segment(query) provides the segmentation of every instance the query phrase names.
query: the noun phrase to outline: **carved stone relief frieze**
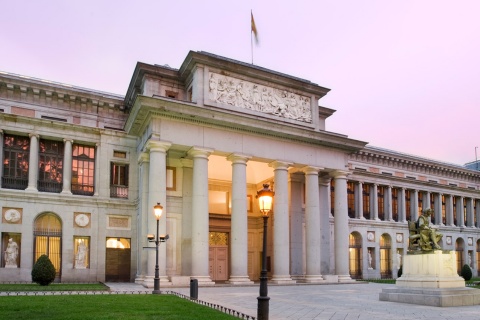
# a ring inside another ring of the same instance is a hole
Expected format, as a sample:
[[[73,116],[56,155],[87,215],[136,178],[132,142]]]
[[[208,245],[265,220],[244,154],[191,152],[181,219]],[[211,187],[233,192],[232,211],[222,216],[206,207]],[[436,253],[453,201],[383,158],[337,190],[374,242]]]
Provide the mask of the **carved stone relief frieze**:
[[[311,123],[312,121],[311,98],[306,96],[302,96],[286,90],[282,90],[231,77],[215,73],[209,73],[209,99],[215,102],[220,103],[273,115],[302,122]]]

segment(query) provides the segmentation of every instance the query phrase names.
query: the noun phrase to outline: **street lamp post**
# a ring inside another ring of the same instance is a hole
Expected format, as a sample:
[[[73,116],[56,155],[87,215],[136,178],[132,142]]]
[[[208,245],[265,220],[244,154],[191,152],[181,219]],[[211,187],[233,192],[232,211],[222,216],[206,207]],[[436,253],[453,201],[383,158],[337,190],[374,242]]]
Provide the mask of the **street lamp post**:
[[[269,316],[269,302],[270,298],[268,296],[268,282],[266,266],[267,236],[267,229],[268,215],[272,208],[274,192],[270,190],[268,184],[264,184],[263,189],[257,192],[257,196],[259,203],[260,210],[262,214],[263,218],[263,240],[262,263],[262,268],[260,276],[260,286],[259,295],[257,298],[258,302],[257,313],[257,320],[268,320]]]
[[[154,243],[155,241],[156,249],[156,263],[155,268],[154,285],[154,289],[151,294],[159,294],[161,293],[160,288],[159,267],[159,245],[161,241],[159,234],[159,223],[161,216],[163,212],[163,206],[160,205],[160,203],[156,203],[158,204],[154,206],[154,213],[156,220],[156,233]]]

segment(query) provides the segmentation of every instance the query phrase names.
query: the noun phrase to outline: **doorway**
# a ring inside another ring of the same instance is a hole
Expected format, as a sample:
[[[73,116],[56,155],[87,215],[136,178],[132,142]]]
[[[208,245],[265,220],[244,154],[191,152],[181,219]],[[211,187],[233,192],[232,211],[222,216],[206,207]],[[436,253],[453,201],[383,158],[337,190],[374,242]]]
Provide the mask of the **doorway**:
[[[227,281],[228,279],[228,233],[224,232],[209,232],[209,274],[212,281]]]
[[[107,238],[106,243],[106,252],[105,275],[105,282],[130,282],[130,270],[131,254],[130,239],[126,238]]]
[[[56,277],[55,281],[59,282],[61,278],[61,262],[62,240],[62,224],[60,219],[55,213],[44,213],[36,218],[34,224],[34,230],[33,234],[34,238],[34,264],[41,255],[47,255],[55,268],[56,272]]]

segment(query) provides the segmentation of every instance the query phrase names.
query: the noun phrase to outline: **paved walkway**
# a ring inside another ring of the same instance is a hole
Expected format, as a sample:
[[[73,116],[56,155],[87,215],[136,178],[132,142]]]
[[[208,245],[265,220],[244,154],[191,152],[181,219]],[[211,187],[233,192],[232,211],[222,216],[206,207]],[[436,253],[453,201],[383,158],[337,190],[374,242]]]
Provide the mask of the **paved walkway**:
[[[358,283],[354,284],[312,285],[277,286],[269,285],[270,309],[270,320],[295,319],[308,320],[312,319],[345,320],[384,320],[419,319],[451,320],[455,319],[468,320],[480,320],[480,306],[468,306],[443,308],[379,301],[379,294],[383,288],[393,285],[366,283]],[[243,287],[230,286],[200,287],[198,293],[198,299],[223,306],[256,317],[257,298],[260,288],[256,285]],[[146,291],[143,286],[136,284],[124,284],[106,283],[114,291]],[[190,296],[190,288],[170,288],[160,288]]]

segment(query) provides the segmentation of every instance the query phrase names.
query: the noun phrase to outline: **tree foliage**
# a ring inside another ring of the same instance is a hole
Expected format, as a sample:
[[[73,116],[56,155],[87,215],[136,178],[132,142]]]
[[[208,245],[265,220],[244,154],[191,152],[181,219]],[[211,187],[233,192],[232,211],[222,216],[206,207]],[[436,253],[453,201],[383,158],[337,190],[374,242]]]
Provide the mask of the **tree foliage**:
[[[55,268],[50,260],[47,255],[41,255],[38,259],[33,267],[31,274],[32,276],[32,281],[41,285],[46,286],[53,282],[55,278],[56,272]]]

